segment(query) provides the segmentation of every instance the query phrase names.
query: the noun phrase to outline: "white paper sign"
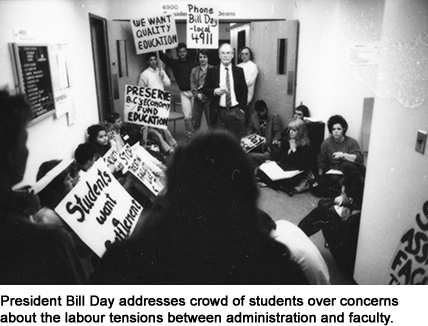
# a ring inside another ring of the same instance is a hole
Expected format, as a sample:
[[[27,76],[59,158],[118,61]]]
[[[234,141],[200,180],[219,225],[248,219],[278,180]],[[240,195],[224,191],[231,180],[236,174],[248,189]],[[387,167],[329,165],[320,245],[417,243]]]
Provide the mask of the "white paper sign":
[[[160,179],[154,172],[151,168],[149,162],[146,162],[144,157],[142,157],[128,145],[127,143],[119,154],[119,165],[124,167],[130,172],[135,175],[156,197],[164,187]]]
[[[211,6],[198,5],[188,4],[187,25],[187,48],[205,48],[218,49],[219,30],[218,15],[218,10],[216,10]]]
[[[131,123],[150,126],[162,129],[167,129],[169,115],[171,104],[171,97],[169,92],[159,89],[129,85],[125,85],[124,121]]]
[[[138,19],[131,20],[131,25],[137,54],[141,54],[159,50],[176,48],[178,44],[178,38],[176,30],[175,18],[173,14],[168,14],[166,15],[150,17],[145,17]]]
[[[130,236],[133,231],[141,213],[143,208],[138,202],[133,199],[113,176],[103,160],[98,160],[73,189],[60,203],[55,210],[60,216],[92,250],[100,257],[101,257],[112,243],[123,240]]]
[[[261,136],[257,134],[253,134],[246,136],[241,139],[241,146],[244,150],[244,151],[248,153],[260,145],[266,142],[266,138]]]

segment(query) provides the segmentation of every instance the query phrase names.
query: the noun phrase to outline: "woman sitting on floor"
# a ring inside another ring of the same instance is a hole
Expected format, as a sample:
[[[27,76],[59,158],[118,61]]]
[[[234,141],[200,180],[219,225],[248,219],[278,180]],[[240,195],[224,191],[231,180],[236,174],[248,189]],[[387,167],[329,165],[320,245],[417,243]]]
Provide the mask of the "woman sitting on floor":
[[[363,155],[360,149],[358,142],[353,138],[346,136],[348,125],[345,119],[339,115],[334,115],[327,121],[328,129],[332,136],[324,140],[321,146],[317,161],[319,167],[322,172],[318,179],[318,186],[313,188],[314,195],[318,197],[334,197],[340,194],[340,180],[344,175],[351,174],[356,174],[363,178],[365,170],[363,163]]]
[[[309,169],[311,147],[304,121],[300,119],[293,119],[283,133],[281,143],[281,157],[278,163],[283,170],[288,171],[298,170],[303,172],[293,177],[276,181],[272,181],[264,172],[258,169],[256,173],[260,180],[274,189],[278,189],[282,190],[291,196],[296,192],[296,187],[304,180],[308,177]]]

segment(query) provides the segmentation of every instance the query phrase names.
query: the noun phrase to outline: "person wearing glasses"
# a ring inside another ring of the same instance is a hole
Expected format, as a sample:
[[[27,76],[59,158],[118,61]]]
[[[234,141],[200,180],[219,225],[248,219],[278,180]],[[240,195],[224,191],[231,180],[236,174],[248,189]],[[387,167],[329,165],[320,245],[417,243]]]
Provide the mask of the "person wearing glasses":
[[[234,51],[230,44],[225,43],[220,46],[219,51],[220,65],[208,70],[204,86],[201,90],[203,94],[211,98],[211,111],[217,112],[217,128],[226,130],[232,132],[239,140],[245,133],[245,120],[247,105],[248,88],[245,80],[244,69],[231,64],[234,56]]]

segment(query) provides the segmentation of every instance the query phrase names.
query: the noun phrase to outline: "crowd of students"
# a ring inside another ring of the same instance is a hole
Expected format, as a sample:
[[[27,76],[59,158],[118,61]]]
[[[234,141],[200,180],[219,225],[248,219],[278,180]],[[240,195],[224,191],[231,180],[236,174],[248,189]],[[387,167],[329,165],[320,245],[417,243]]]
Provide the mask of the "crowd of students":
[[[353,273],[364,184],[363,157],[357,141],[345,135],[348,128],[346,120],[338,115],[332,116],[327,123],[331,136],[324,141],[316,158],[312,154],[312,143],[307,131],[309,110],[303,105],[296,108],[294,117],[284,130],[277,115],[271,114],[263,101],[257,101],[246,132],[237,137],[236,128],[218,128],[219,116],[213,113],[210,103],[214,95],[218,97],[217,110],[236,110],[220,100],[225,93],[214,87],[209,92],[201,79],[210,78],[207,52],[198,53],[200,65],[189,70],[185,51],[179,52],[182,63],[162,57],[178,76],[189,73],[194,77],[188,83],[179,83],[183,98],[197,100],[198,119],[206,112],[209,132],[194,132],[200,128],[200,121],[192,123],[192,111],[186,113],[186,142],[171,145],[171,150],[166,153],[147,141],[140,125],[124,124],[118,113],[110,114],[104,123],[88,126],[87,141],[77,146],[73,162],[55,160],[43,163],[40,167],[37,180],[56,169],[56,175],[44,189],[36,195],[29,187],[11,190],[23,178],[28,154],[26,125],[30,116],[30,107],[22,95],[11,96],[7,91],[0,91],[0,149],[3,154],[0,164],[0,214],[2,221],[0,241],[0,282],[7,284],[330,284],[329,272],[323,258],[308,237],[321,230],[333,256],[349,275]],[[132,174],[112,171],[122,185],[145,209],[146,216],[128,239],[114,243],[101,258],[97,257],[70,227],[55,213],[55,207],[79,181],[79,176],[89,171],[96,160],[101,159],[113,148],[118,152],[127,144],[143,144],[145,156],[164,183],[164,191],[156,197]],[[258,187],[264,183],[290,195],[308,190],[321,199],[317,207],[296,226],[284,221],[274,222],[271,217],[257,207]],[[293,178],[274,182],[257,167],[266,160],[276,161],[285,170],[299,170],[304,171]],[[261,153],[245,153],[240,144],[240,136],[256,132],[267,140]],[[228,61],[232,56],[227,45],[219,55]],[[317,162],[320,174],[309,169],[313,160]],[[245,107],[237,106],[237,110],[248,110],[246,93]],[[244,48],[244,57],[250,56],[252,50]]]

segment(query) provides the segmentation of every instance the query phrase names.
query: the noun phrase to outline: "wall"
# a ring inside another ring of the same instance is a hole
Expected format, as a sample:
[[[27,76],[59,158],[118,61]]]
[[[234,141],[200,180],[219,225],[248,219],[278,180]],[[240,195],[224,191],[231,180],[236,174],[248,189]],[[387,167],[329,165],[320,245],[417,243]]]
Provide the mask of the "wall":
[[[261,7],[259,0],[246,0],[244,6],[242,1],[218,0],[209,0],[205,1],[198,1],[192,2],[197,5],[198,3],[216,6],[220,12],[220,19],[236,20],[261,19],[280,19],[284,18],[284,13],[290,9],[293,5],[292,1],[275,0],[265,1]],[[165,12],[176,14],[176,21],[182,21],[186,19],[187,6],[192,1],[184,0],[161,1],[155,0],[115,0],[111,0],[110,3],[112,15],[111,19],[129,19],[138,18],[142,15],[147,16],[160,14]]]
[[[411,237],[406,240],[399,241],[409,229],[420,230],[416,222],[417,215],[426,225],[428,214],[427,205],[423,211],[423,206],[428,200],[428,148],[423,155],[415,151],[416,136],[419,129],[428,131],[428,104],[426,100],[428,93],[428,4],[425,0],[405,1],[387,0],[383,20],[381,51],[381,59],[376,87],[379,94],[376,95],[371,140],[369,151],[374,154],[369,157],[367,179],[355,275],[356,282],[363,284],[388,284],[392,279],[390,274],[402,274],[401,283],[405,282],[408,275],[415,276],[413,282],[418,283],[428,276],[428,271],[424,259],[422,269],[418,271],[414,259],[412,266],[405,263],[412,259],[409,250],[422,257],[427,245],[427,231],[421,233],[418,241]],[[391,269],[391,265],[399,246],[407,246],[397,264],[395,270]]]
[[[44,161],[54,159],[71,158],[78,144],[84,141],[85,130],[89,125],[98,121],[97,104],[95,90],[94,71],[90,38],[88,11],[103,17],[107,14],[97,3],[99,1],[84,1],[61,0],[57,1],[0,1],[0,20],[1,24],[0,35],[1,40],[0,49],[0,87],[8,86],[11,91],[14,87],[14,81],[8,43],[14,42],[13,29],[18,28],[26,29],[34,35],[35,41],[46,43],[68,43],[71,83],[74,89],[73,99],[77,115],[76,123],[69,127],[66,115],[57,119],[51,116],[28,128],[29,137],[27,144],[30,151],[26,172],[23,183],[29,184],[33,183],[39,166]]]
[[[296,19],[300,21],[296,106],[302,102],[309,107],[312,116],[326,122],[332,114],[339,114],[345,117],[349,125],[348,135],[361,142],[363,103],[365,97],[374,97],[374,88],[377,66],[353,66],[348,64],[349,49],[352,44],[371,44],[379,41],[383,14],[383,1],[355,1],[333,0],[315,1],[301,0],[295,2],[295,9],[287,19]],[[326,137],[328,132],[326,127]]]

